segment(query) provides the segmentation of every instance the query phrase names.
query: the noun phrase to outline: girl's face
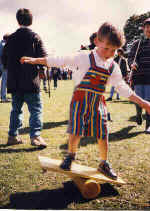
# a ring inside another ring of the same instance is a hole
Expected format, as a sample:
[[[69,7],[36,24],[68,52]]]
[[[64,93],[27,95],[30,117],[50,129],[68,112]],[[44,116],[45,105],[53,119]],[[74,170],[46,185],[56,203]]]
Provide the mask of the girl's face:
[[[115,53],[118,48],[119,47],[114,46],[109,43],[107,39],[103,39],[102,41],[98,40],[98,37],[96,41],[97,51],[98,55],[105,61],[110,58],[113,57],[114,57]]]
[[[150,38],[150,24],[146,24],[143,29],[144,33],[147,38]]]

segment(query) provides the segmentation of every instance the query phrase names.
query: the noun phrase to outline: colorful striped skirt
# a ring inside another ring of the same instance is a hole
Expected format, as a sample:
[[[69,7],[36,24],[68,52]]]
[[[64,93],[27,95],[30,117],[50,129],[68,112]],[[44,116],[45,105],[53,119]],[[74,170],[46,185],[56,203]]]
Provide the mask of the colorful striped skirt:
[[[70,106],[70,117],[67,132],[78,136],[88,136],[95,137],[98,139],[104,139],[108,136],[107,117],[107,112],[105,100],[103,95],[96,94],[88,91],[82,91],[76,90],[73,95]]]

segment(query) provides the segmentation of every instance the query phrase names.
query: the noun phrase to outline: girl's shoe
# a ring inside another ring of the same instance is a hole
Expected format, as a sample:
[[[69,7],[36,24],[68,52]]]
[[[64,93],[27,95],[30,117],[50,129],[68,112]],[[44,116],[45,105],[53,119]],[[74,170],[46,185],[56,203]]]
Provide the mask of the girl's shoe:
[[[100,163],[98,169],[99,172],[112,179],[115,180],[117,179],[117,176],[113,169],[112,169],[110,165],[107,161],[104,161]]]
[[[60,168],[62,168],[64,170],[70,170],[71,168],[72,161],[75,160],[74,156],[70,155],[67,155],[64,159],[62,163],[60,164]]]

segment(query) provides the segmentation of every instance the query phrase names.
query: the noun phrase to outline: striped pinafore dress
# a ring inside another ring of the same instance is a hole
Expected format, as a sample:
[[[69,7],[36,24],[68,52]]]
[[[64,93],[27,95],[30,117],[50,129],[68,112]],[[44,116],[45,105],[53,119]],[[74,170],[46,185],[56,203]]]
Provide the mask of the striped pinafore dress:
[[[70,118],[67,131],[68,133],[73,134],[77,136],[90,136],[95,137],[98,139],[105,139],[108,134],[107,121],[107,113],[105,99],[103,95],[107,81],[111,74],[114,66],[113,61],[109,69],[106,69],[99,67],[96,66],[95,59],[92,51],[89,56],[90,61],[90,65],[91,64],[89,69],[86,73],[79,85],[77,85],[74,91],[70,106]]]

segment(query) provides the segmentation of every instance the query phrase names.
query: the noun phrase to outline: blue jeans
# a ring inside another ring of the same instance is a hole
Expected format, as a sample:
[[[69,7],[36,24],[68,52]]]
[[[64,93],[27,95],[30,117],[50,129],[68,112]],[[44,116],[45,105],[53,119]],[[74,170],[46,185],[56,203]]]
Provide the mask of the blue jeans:
[[[150,101],[150,85],[134,85],[134,87],[135,93],[143,99],[149,101]],[[139,105],[135,104],[136,106],[136,114],[137,116],[142,115],[142,109]],[[146,128],[150,126],[150,116],[146,111]]]
[[[2,100],[6,100],[6,96],[7,84],[7,71],[6,70],[4,71],[3,69],[2,73],[1,86],[1,98]]]
[[[18,93],[14,93],[16,94],[12,94],[12,108],[10,116],[10,118],[9,133],[8,131],[9,136],[17,136],[18,134],[18,129],[22,127],[23,113],[23,109],[22,109],[24,102],[26,102],[30,113],[29,123],[30,129],[30,138],[32,138],[40,135],[40,131],[42,130],[43,123],[42,125],[42,105],[40,93],[28,93],[24,94]]]
[[[2,76],[2,70],[3,66],[4,65],[0,64],[0,79]]]
[[[134,85],[134,89],[135,93],[143,99],[146,100],[150,101],[150,85]]]
[[[114,94],[115,88],[113,85],[111,88],[110,94],[110,98],[112,98]],[[116,98],[119,99],[119,95],[118,92]]]

